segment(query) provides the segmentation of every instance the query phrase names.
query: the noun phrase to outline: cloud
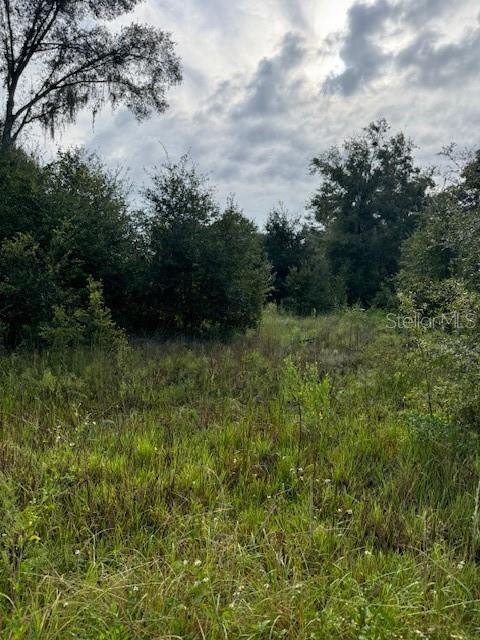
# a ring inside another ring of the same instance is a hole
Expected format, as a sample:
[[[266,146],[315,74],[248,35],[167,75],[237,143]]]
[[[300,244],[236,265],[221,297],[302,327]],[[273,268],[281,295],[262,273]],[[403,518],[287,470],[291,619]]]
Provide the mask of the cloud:
[[[452,5],[449,0],[376,0],[372,3],[355,2],[348,11],[347,29],[340,39],[341,44],[339,55],[345,68],[341,73],[331,74],[324,83],[324,90],[328,93],[340,92],[348,98],[380,78],[393,76],[392,66],[396,65],[397,69],[409,68],[416,82],[432,87],[460,80],[475,70],[475,59],[479,58],[480,32],[478,28],[466,32],[460,41],[441,44],[442,33],[432,27]],[[395,47],[395,42],[410,39],[408,44]]]
[[[292,75],[305,59],[306,53],[305,42],[299,34],[287,33],[281,42],[278,53],[271,57],[261,60],[252,79],[247,85],[244,99],[234,112],[234,117],[254,116],[263,117],[277,114],[288,109],[292,102],[292,92],[298,91],[298,84],[292,81]]]
[[[351,6],[348,12],[348,25],[339,54],[345,69],[341,74],[331,76],[324,82],[324,91],[329,92],[340,92],[346,96],[350,96],[380,75],[391,57],[378,42],[379,36],[383,34],[388,21],[395,17],[398,8],[385,0],[378,0],[374,4],[358,3]]]
[[[82,144],[99,153],[112,167],[120,164],[130,167],[130,179],[140,186],[148,180],[147,173],[165,160],[164,146],[172,158],[189,152],[202,171],[210,174],[221,202],[233,191],[248,215],[262,224],[270,208],[280,199],[295,213],[301,213],[308,198],[317,186],[317,178],[308,175],[309,159],[357,132],[371,121],[383,117],[415,139],[419,147],[418,158],[423,163],[435,162],[437,153],[447,142],[480,146],[480,78],[475,70],[479,57],[478,0],[321,0],[187,0],[147,0],[138,10],[137,20],[151,22],[172,32],[185,68],[185,82],[170,93],[171,109],[164,115],[139,123],[125,111],[101,113],[92,132],[91,118],[83,113],[76,125],[67,129],[61,145]]]
[[[446,88],[451,85],[463,85],[469,78],[477,76],[480,57],[480,28],[466,31],[463,38],[457,42],[440,43],[441,37],[437,32],[427,31],[414,39],[412,43],[401,51],[396,58],[396,63],[399,68],[411,71],[410,77],[416,84],[433,90]]]

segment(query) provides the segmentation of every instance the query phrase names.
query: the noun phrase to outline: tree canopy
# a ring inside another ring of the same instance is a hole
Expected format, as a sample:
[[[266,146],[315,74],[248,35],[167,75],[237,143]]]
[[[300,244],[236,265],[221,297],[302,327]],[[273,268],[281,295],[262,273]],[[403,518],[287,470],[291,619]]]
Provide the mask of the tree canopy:
[[[108,101],[111,105],[123,104],[140,120],[155,111],[162,112],[167,108],[166,90],[181,81],[180,65],[170,34],[150,26],[133,23],[116,31],[109,27],[109,22],[134,8],[142,0],[0,0],[0,74],[5,90],[4,112],[0,114],[1,146],[8,147],[15,143],[25,128],[36,122],[54,134],[55,127],[63,122],[72,122],[81,108],[89,107],[94,114]]]
[[[312,161],[311,166],[312,173],[321,175],[321,187],[311,200],[310,207],[318,222],[325,228],[325,249],[327,261],[332,275],[343,283],[348,303],[371,304],[387,280],[398,272],[401,244],[414,230],[418,220],[418,214],[426,206],[428,189],[433,185],[430,174],[415,166],[413,155],[413,143],[402,134],[389,135],[389,125],[382,120],[371,124],[359,136],[347,140],[341,148],[335,147]]]

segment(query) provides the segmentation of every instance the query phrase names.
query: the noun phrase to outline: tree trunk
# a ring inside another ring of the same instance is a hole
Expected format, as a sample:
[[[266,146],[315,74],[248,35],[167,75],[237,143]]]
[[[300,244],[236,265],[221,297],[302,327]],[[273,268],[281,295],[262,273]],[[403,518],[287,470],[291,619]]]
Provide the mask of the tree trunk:
[[[14,94],[12,90],[10,90],[8,98],[6,107],[5,120],[1,137],[0,147],[3,150],[7,149],[13,146],[14,141],[13,136],[13,127],[15,119],[13,114],[14,108]]]

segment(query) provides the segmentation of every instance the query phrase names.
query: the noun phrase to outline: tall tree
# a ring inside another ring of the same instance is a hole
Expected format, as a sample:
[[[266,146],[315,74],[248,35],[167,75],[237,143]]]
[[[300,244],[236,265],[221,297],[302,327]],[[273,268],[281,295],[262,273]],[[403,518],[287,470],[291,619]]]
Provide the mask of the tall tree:
[[[149,251],[151,257],[150,272],[151,287],[148,293],[149,302],[152,307],[152,321],[156,317],[157,325],[169,329],[190,332],[200,325],[204,316],[208,286],[205,280],[204,258],[207,248],[207,240],[205,229],[221,214],[205,177],[201,175],[190,165],[187,157],[183,157],[178,163],[167,163],[161,172],[154,176],[152,185],[146,192],[150,220],[148,225]]]
[[[231,200],[223,213],[218,206],[206,178],[197,172],[185,156],[179,163],[169,163],[153,179],[153,184],[145,193],[149,207],[149,216],[146,227],[148,265],[147,283],[144,287],[145,308],[149,310],[150,328],[190,334],[205,330],[224,330],[245,329],[258,321],[269,286],[269,271],[255,225],[246,219]]]
[[[300,265],[304,251],[302,229],[298,219],[291,218],[282,205],[271,211],[265,226],[264,244],[267,257],[272,267],[274,279],[273,285],[270,295],[271,300],[278,304],[282,302],[287,296],[287,278],[292,269],[296,268]]]
[[[480,292],[480,151],[477,150],[475,154],[456,160],[457,169],[453,177],[452,184],[434,196],[428,208],[422,213],[418,227],[413,235],[403,244],[401,264],[402,268],[397,279],[398,288],[404,292],[415,293],[416,300],[420,303],[441,288],[437,285],[454,279],[463,283],[470,290]]]
[[[133,23],[115,32],[107,26],[108,22],[133,9],[142,0],[0,0],[0,74],[6,94],[3,114],[0,115],[1,147],[13,146],[26,126],[36,122],[53,133],[58,123],[73,121],[80,108],[89,106],[94,114],[107,102],[113,105],[122,103],[141,120],[155,111],[162,112],[167,108],[166,89],[181,81],[180,65],[170,35],[153,27]]]
[[[428,189],[432,184],[431,176],[415,166],[413,155],[413,144],[401,133],[391,136],[387,122],[383,120],[369,125],[360,136],[346,141],[341,149],[336,147],[311,162],[312,173],[319,173],[322,179],[321,187],[310,203],[317,219],[325,228],[325,248],[328,265],[333,277],[343,281],[348,303],[371,304],[385,283],[398,272],[401,244],[415,229],[419,213],[426,203]]]

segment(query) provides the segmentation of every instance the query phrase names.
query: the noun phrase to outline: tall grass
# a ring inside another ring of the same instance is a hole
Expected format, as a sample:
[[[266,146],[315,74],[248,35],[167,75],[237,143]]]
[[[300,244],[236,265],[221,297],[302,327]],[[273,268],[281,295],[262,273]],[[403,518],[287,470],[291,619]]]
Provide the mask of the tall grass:
[[[480,577],[477,541],[472,523],[478,479],[476,438],[426,410],[425,398],[419,390],[417,373],[404,366],[402,338],[387,330],[382,316],[354,311],[306,321],[268,312],[260,330],[227,343],[138,343],[118,354],[83,351],[5,356],[0,361],[0,638],[111,640],[171,638],[345,639],[476,638],[480,636]]]

